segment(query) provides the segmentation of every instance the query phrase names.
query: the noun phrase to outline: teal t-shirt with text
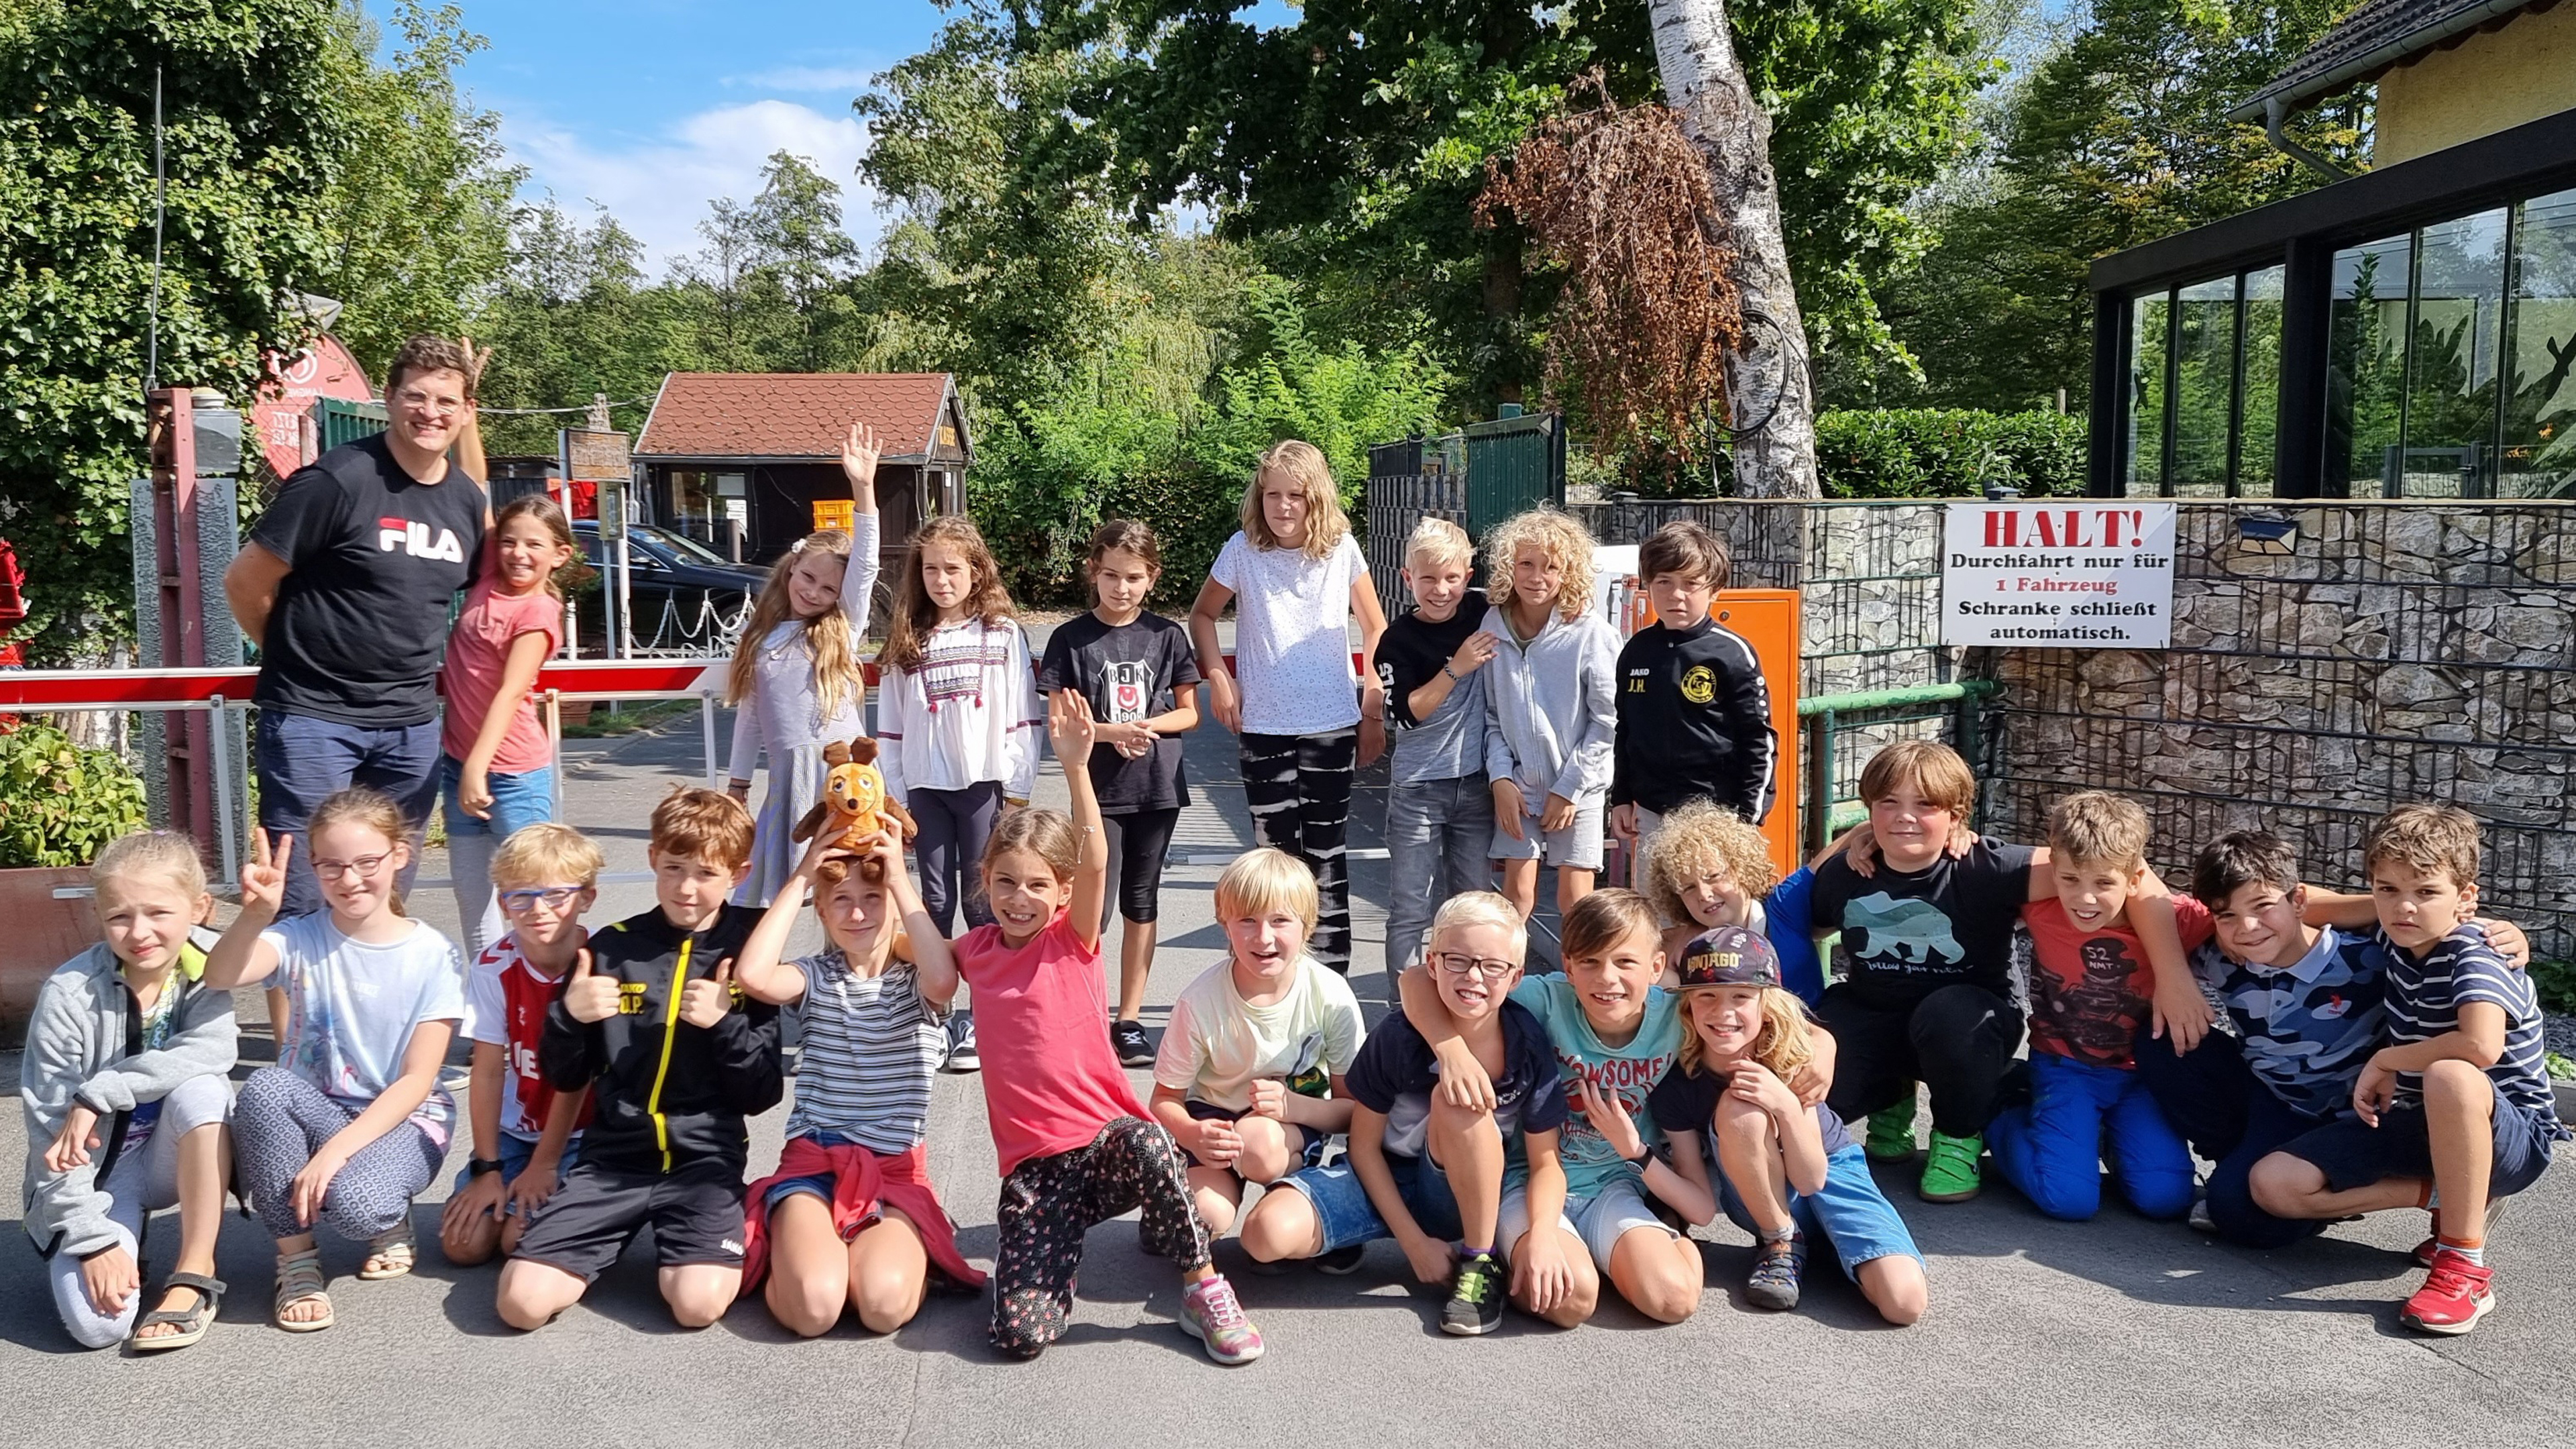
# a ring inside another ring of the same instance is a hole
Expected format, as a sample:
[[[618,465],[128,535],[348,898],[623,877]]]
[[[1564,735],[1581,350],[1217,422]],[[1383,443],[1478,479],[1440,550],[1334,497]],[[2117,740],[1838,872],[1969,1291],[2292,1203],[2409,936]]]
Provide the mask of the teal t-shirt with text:
[[[1641,1178],[1642,1169],[1621,1159],[1584,1113],[1576,1085],[1580,1078],[1617,1100],[1650,1146],[1661,1138],[1648,1107],[1648,1095],[1676,1063],[1684,1029],[1676,997],[1658,987],[1650,987],[1644,1017],[1633,1038],[1619,1047],[1606,1046],[1595,1033],[1570,982],[1562,975],[1526,977],[1511,993],[1511,999],[1536,1015],[1545,1026],[1562,1073],[1568,1112],[1559,1140],[1569,1199],[1591,1198],[1620,1177]]]

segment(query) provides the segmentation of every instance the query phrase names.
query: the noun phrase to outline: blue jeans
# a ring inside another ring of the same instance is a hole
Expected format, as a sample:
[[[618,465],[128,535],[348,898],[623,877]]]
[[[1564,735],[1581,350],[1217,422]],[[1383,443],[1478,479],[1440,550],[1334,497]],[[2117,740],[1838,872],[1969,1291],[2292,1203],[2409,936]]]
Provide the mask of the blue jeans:
[[[1493,832],[1493,808],[1488,777],[1481,771],[1457,778],[1394,783],[1389,792],[1385,834],[1390,856],[1390,893],[1385,940],[1386,965],[1390,980],[1400,975],[1424,948],[1424,936],[1440,904],[1460,892],[1490,888],[1491,868],[1487,847]]]
[[[2214,1166],[2205,1185],[2207,1208],[2220,1236],[2251,1247],[2276,1250],[2319,1234],[2329,1225],[2326,1221],[2283,1219],[2257,1206],[2249,1189],[2252,1164],[2310,1130],[2335,1120],[2335,1115],[2313,1115],[2290,1107],[2245,1064],[2239,1038],[2212,1030],[2189,1054],[2176,1054],[2170,1038],[2156,1039],[2142,1029],[2135,1046],[2139,1076],[2171,1121]]]
[[[2049,1053],[2035,1053],[2028,1062],[2034,1095],[2029,1103],[2007,1107],[1996,1115],[1985,1134],[1999,1171],[2046,1216],[2075,1222],[2090,1219],[2100,1207],[2102,1163],[2106,1148],[2123,1192],[2140,1215],[2155,1219],[2179,1219],[2189,1212],[2196,1180],[2188,1147],[2135,1071],[2080,1063]]]
[[[498,910],[490,877],[491,862],[500,842],[527,825],[547,822],[553,818],[553,768],[545,767],[516,774],[487,772],[487,787],[493,797],[488,821],[465,813],[459,802],[462,766],[455,758],[441,755],[439,766],[442,813],[448,838],[451,888],[456,900],[466,956],[470,962],[507,928]]]
[[[1306,1167],[1283,1180],[1282,1184],[1306,1195],[1321,1227],[1324,1253],[1393,1236],[1347,1158],[1331,1166]],[[1444,1171],[1426,1155],[1411,1158],[1389,1153],[1384,1156],[1401,1201],[1423,1232],[1437,1239],[1456,1240],[1463,1234],[1458,1207]]]
[[[505,1186],[514,1183],[532,1159],[538,1141],[505,1131],[501,1135],[497,1160],[502,1164],[501,1176]],[[566,1144],[558,1164],[558,1184],[578,1164],[581,1142],[577,1132]],[[452,1191],[461,1191],[471,1183],[473,1175],[470,1164],[460,1168],[453,1181]],[[514,1207],[506,1212],[515,1213]]]
[[[1810,1239],[1832,1247],[1846,1276],[1856,1282],[1859,1266],[1884,1257],[1901,1255],[1923,1260],[1901,1216],[1877,1186],[1861,1145],[1849,1143],[1829,1156],[1827,1180],[1815,1195],[1790,1192],[1789,1207],[1795,1228]],[[1730,1220],[1745,1231],[1759,1236],[1759,1231],[1734,1183],[1718,1170],[1720,1208]],[[1702,1133],[1702,1145],[1713,1168],[1718,1162],[1714,1134]]]
[[[408,726],[379,728],[349,725],[264,706],[258,710],[253,753],[260,791],[259,822],[271,834],[305,835],[312,813],[331,795],[351,785],[370,786],[392,797],[415,832],[425,824],[437,798],[440,725],[434,720]],[[289,916],[318,910],[324,904],[310,864],[310,840],[301,839],[289,859],[281,916]],[[408,892],[417,866],[417,839],[413,863],[399,876],[398,887]]]

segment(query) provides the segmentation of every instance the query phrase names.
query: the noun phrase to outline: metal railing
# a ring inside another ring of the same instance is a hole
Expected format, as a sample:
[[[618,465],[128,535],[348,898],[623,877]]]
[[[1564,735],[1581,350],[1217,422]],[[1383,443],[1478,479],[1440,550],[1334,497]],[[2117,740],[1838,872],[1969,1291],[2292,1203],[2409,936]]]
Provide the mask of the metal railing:
[[[1806,697],[1798,701],[1805,770],[1800,819],[1804,853],[1811,855],[1865,813],[1857,788],[1861,764],[1842,743],[1855,734],[1874,733],[1873,749],[1898,733],[1924,734],[1923,725],[1935,725],[1983,781],[1989,734],[1983,717],[2000,686],[1990,679],[1971,680]]]

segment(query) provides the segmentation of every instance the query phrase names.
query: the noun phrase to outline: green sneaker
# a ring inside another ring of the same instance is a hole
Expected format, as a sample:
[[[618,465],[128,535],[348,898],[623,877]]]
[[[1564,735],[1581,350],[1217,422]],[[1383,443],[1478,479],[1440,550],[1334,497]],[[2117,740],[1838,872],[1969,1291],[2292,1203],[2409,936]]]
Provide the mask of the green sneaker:
[[[1982,1134],[1958,1138],[1935,1130],[1930,1135],[1929,1155],[1919,1186],[1920,1197],[1929,1202],[1961,1202],[1977,1197],[1981,1189],[1980,1159],[1984,1146]]]
[[[1900,1162],[1910,1160],[1916,1151],[1914,1132],[1916,1113],[1916,1103],[1910,1092],[1904,1103],[1872,1114],[1867,1119],[1865,1153],[1870,1160],[1882,1162]]]

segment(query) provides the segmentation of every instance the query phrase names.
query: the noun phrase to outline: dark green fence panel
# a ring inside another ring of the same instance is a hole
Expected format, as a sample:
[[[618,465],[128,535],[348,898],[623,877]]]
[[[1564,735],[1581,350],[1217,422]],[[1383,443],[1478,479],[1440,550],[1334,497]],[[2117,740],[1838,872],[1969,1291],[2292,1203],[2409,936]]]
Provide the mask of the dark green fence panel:
[[[315,413],[319,450],[324,451],[385,431],[389,422],[384,404],[373,402],[354,402],[325,398],[316,400]]]
[[[1563,416],[1551,412],[1470,424],[1465,427],[1468,529],[1477,538],[1502,521],[1541,502],[1563,503],[1566,446]]]

